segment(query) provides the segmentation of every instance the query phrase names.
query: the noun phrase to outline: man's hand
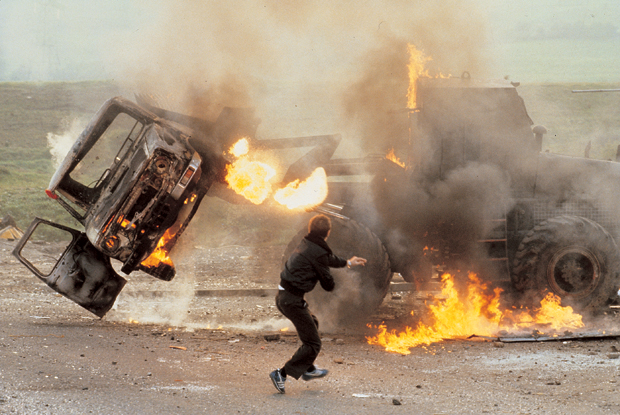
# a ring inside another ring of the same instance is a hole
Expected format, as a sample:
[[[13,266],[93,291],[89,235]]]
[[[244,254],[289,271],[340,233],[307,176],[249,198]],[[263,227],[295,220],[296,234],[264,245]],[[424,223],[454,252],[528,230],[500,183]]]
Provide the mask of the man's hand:
[[[363,258],[355,256],[352,256],[347,262],[348,267],[361,265],[363,266],[366,264],[367,260]]]

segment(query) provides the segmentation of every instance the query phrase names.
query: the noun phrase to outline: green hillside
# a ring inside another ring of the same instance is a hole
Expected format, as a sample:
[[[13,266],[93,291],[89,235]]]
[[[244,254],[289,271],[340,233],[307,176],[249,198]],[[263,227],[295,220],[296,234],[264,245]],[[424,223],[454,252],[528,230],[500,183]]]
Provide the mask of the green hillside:
[[[72,224],[70,216],[56,203],[47,198],[44,191],[54,170],[52,158],[47,145],[47,133],[62,133],[73,119],[83,117],[88,120],[107,98],[119,94],[119,90],[114,85],[104,82],[82,82],[78,83],[57,82],[53,83],[0,83],[0,190],[0,217],[10,214],[14,217],[21,228],[25,229],[35,215],[65,223]]]

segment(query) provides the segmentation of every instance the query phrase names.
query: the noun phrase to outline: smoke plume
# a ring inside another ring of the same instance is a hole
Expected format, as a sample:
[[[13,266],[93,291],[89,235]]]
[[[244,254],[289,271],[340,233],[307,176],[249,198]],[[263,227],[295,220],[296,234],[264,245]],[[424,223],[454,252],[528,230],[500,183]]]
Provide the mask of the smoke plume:
[[[311,1],[257,2],[233,3],[221,1],[194,3],[189,7],[170,3],[160,20],[130,39],[121,62],[125,62],[126,87],[167,97],[177,105],[176,111],[214,120],[223,106],[255,107],[257,117],[263,120],[257,133],[260,139],[334,133],[341,133],[344,137],[335,157],[351,158],[375,152],[385,154],[390,147],[403,148],[407,140],[407,43],[413,44],[431,58],[430,69],[436,72],[459,74],[466,70],[475,76],[484,76],[485,60],[481,46],[485,41],[485,22],[482,12],[463,0],[452,0],[439,5],[435,2],[383,1],[362,4],[315,0]],[[469,238],[479,234],[482,220],[479,205],[494,197],[505,198],[507,184],[488,185],[485,180],[502,181],[503,177],[489,166],[467,166],[462,173],[428,189],[417,189],[403,183],[390,193],[389,203],[374,203],[375,214],[365,220],[371,223],[385,222],[390,216],[401,222],[391,227],[392,248],[409,254],[412,249],[410,234],[422,223],[429,223],[439,217],[463,220],[458,232],[467,233]],[[402,205],[415,214],[404,217],[392,215],[396,211],[403,212]],[[382,194],[376,193],[373,201],[382,201]],[[346,291],[338,293],[344,299]]]
[[[382,110],[405,107],[405,96],[394,87],[398,83],[406,90],[406,68],[397,62],[406,60],[406,51],[400,48],[408,42],[414,43],[434,59],[433,64],[447,72],[460,72],[464,70],[479,74],[484,66],[479,46],[485,41],[484,19],[479,11],[463,0],[451,0],[440,7],[434,2],[385,1],[359,4],[313,0],[315,1],[255,2],[234,3],[221,1],[197,2],[181,6],[175,2],[166,3],[158,21],[123,40],[124,47],[116,52],[125,73],[122,78],[130,88],[176,96],[186,112],[203,117],[215,117],[223,106],[255,106],[263,123],[262,135],[272,137],[311,134],[337,129],[349,123],[350,110],[343,112],[341,105],[342,95],[352,96],[351,87],[368,77],[368,66],[382,60],[381,54],[389,58],[374,70],[372,89],[379,90],[383,86],[393,85],[380,93],[381,101],[374,99],[373,106],[383,105]],[[369,54],[377,56],[371,63]]]
[[[50,153],[52,156],[52,160],[54,164],[54,168],[57,168],[71,148],[76,139],[82,131],[87,122],[83,120],[75,119],[70,122],[66,121],[61,124],[67,125],[64,132],[60,134],[55,134],[51,132],[48,132],[47,137],[47,141]]]

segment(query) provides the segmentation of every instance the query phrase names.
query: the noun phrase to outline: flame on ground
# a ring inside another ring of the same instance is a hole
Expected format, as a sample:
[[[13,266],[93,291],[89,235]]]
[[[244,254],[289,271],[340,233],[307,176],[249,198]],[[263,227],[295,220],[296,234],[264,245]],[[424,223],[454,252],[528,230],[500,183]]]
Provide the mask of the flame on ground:
[[[173,236],[168,229],[160,239],[153,253],[140,264],[147,267],[158,267],[160,263],[163,263],[170,266],[173,266],[173,262],[169,257],[169,252],[165,248],[166,244]]]
[[[378,325],[378,334],[367,338],[368,343],[382,346],[387,351],[405,355],[410,353],[410,348],[429,344],[452,338],[462,338],[475,334],[481,336],[496,336],[501,331],[521,330],[527,327],[548,327],[554,330],[583,328],[582,316],[574,313],[572,307],[562,307],[560,298],[550,292],[542,301],[539,309],[535,309],[533,314],[528,310],[520,310],[516,312],[511,310],[501,311],[499,300],[501,289],[497,288],[491,294],[487,294],[487,285],[482,283],[475,274],[470,273],[466,298],[460,298],[452,277],[449,273],[442,276],[442,295],[445,299],[436,301],[429,308],[432,325],[427,325],[421,322],[414,328],[406,327],[404,331],[388,330],[385,324]]]
[[[320,167],[315,170],[306,181],[300,183],[298,179],[290,183],[287,186],[276,191],[274,198],[277,202],[291,209],[304,208],[315,206],[323,202],[327,196],[328,191],[326,174],[324,168]]]
[[[541,300],[541,306],[537,313],[533,316],[526,310],[520,310],[516,312],[509,310],[505,310],[505,319],[513,322],[512,327],[513,330],[519,330],[527,327],[540,326],[556,331],[567,329],[571,329],[580,328],[584,326],[581,315],[573,313],[572,306],[561,307],[561,299],[553,293],[549,292],[546,297]]]

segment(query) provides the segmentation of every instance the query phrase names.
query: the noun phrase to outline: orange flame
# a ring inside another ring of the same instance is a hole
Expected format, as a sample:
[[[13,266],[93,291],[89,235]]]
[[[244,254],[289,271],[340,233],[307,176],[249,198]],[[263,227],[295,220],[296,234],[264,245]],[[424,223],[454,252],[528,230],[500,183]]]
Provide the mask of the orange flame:
[[[425,56],[423,52],[419,50],[412,44],[408,44],[407,47],[409,55],[408,71],[409,75],[409,85],[407,95],[407,107],[410,109],[416,109],[417,79],[421,76],[428,76],[428,71],[425,67],[426,63],[432,59]]]
[[[509,310],[505,311],[505,318],[512,321],[512,329],[521,329],[525,327],[538,326],[544,326],[556,331],[568,328],[580,328],[584,326],[581,315],[575,314],[571,306],[561,307],[561,299],[551,291],[541,301],[541,306],[536,315],[532,316],[527,310],[520,310],[515,313]]]
[[[405,168],[406,167],[404,162],[401,162],[400,159],[396,157],[394,152],[394,148],[391,148],[387,155],[386,154],[386,159],[387,159],[398,165],[403,168]]]
[[[276,191],[274,198],[277,202],[291,209],[304,208],[315,206],[323,202],[327,196],[328,190],[326,173],[324,169],[320,167],[315,170],[306,181],[300,183],[299,180],[295,180],[283,188]]]
[[[160,263],[163,263],[170,266],[173,266],[173,262],[169,257],[169,253],[165,247],[166,243],[171,239],[173,235],[171,233],[168,229],[160,239],[155,249],[150,255],[140,264],[147,267],[158,267]]]
[[[276,176],[276,170],[267,164],[257,161],[251,161],[244,157],[239,159],[232,164],[227,166],[227,174],[225,178],[230,188],[250,201],[255,204],[260,204],[272,193],[272,187],[270,181]]]
[[[549,292],[545,298],[541,302],[541,308],[536,317],[536,322],[539,324],[549,325],[551,329],[557,330],[561,330],[565,328],[579,328],[584,326],[581,315],[573,313],[572,307],[562,307],[560,298],[551,292]]]
[[[248,139],[244,137],[236,142],[229,150],[229,153],[233,155],[233,156],[237,158],[247,154],[249,151],[249,143]]]
[[[131,228],[135,228],[136,226],[136,225],[132,223],[128,220],[121,217],[122,221],[121,222],[121,227],[126,228],[130,227]]]
[[[442,296],[445,300],[437,300],[428,308],[434,324],[430,325],[419,323],[414,330],[407,326],[403,332],[389,331],[384,323],[377,327],[379,331],[374,337],[367,337],[368,343],[382,346],[387,351],[405,355],[410,353],[410,348],[442,341],[444,339],[465,337],[475,334],[481,336],[496,336],[498,332],[537,326],[549,327],[555,330],[581,328],[583,324],[581,316],[574,313],[572,307],[560,307],[560,298],[550,292],[541,302],[541,306],[533,316],[527,309],[516,314],[510,311],[501,312],[499,297],[502,289],[496,288],[492,295],[486,294],[487,286],[481,282],[475,274],[469,273],[469,282],[466,299],[461,299],[454,285],[454,278],[449,274],[443,274],[442,279]]]
[[[230,148],[229,153],[239,158],[227,167],[227,173],[225,179],[231,189],[255,204],[262,204],[272,193],[272,181],[276,175],[276,169],[266,163],[259,161],[251,161],[248,156],[249,146],[247,138],[243,138],[237,142]],[[327,196],[328,188],[325,170],[319,166],[303,183],[297,180],[276,191],[273,197],[277,202],[291,209],[308,208],[322,203]]]
[[[417,101],[417,80],[421,77],[430,77],[428,68],[425,68],[427,63],[433,59],[427,56],[421,51],[416,48],[415,45],[409,44],[407,46],[409,57],[408,70],[409,78],[409,82],[407,94],[407,108],[412,109],[416,109]],[[450,74],[446,75],[440,72],[435,74],[434,78],[450,78]]]

